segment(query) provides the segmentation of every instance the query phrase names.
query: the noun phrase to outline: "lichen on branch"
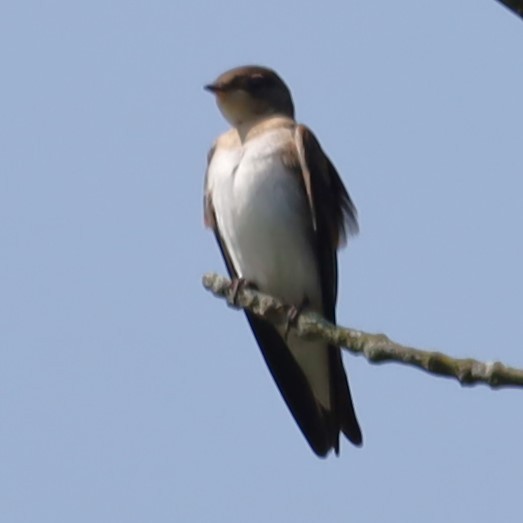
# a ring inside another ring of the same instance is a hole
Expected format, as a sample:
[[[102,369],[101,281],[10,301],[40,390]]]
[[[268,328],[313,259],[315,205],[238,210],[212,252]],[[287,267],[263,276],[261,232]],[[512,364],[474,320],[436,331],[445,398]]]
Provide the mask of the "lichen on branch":
[[[315,312],[305,311],[299,314],[292,326],[300,337],[315,339],[321,339],[345,349],[354,354],[362,355],[371,363],[395,362],[416,367],[434,375],[454,378],[463,385],[486,384],[492,388],[513,387],[523,387],[523,370],[510,367],[498,362],[481,362],[470,358],[462,359],[454,358],[439,352],[422,350],[398,344],[382,334],[370,334],[357,330],[333,325]],[[216,274],[207,274],[202,278],[204,287],[218,297],[226,299],[229,305],[235,308],[248,310],[276,325],[286,325],[290,308],[275,298],[243,286],[234,288],[231,281]]]

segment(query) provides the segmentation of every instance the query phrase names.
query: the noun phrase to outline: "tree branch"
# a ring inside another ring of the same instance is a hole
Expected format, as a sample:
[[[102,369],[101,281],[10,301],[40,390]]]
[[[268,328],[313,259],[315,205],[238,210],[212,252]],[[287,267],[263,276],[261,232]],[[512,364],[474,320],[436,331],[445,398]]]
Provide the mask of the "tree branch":
[[[432,374],[456,379],[463,385],[486,384],[492,388],[511,387],[523,387],[523,370],[509,367],[499,362],[490,362],[484,363],[470,358],[456,359],[439,352],[425,351],[401,345],[390,340],[387,336],[380,334],[371,334],[356,330],[333,325],[314,312],[302,312],[293,326],[301,337],[324,340],[346,349],[352,353],[363,355],[369,362],[380,363],[393,361],[422,369]],[[214,274],[205,274],[202,281],[204,287],[218,297],[225,298],[230,306],[249,310],[276,325],[286,325],[289,308],[277,299],[248,288],[239,288],[233,304],[231,282],[224,277]]]
[[[498,0],[499,2],[519,16],[523,18],[523,1],[521,0]]]

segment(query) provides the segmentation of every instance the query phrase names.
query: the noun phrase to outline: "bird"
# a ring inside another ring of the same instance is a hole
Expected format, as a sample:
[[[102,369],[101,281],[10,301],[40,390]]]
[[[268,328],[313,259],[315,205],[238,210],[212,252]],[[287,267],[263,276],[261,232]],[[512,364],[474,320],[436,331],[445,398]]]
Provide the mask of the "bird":
[[[310,309],[335,324],[338,280],[337,249],[345,245],[347,237],[358,232],[357,211],[338,173],[311,130],[296,121],[292,94],[283,79],[272,69],[255,64],[229,69],[203,88],[214,95],[218,109],[231,127],[216,139],[208,154],[204,186],[204,223],[213,231],[230,277],[234,283],[244,283],[279,299],[298,313]],[[326,342],[300,339],[293,329],[276,326],[246,310],[246,316],[270,373],[304,437],[317,457],[326,457],[332,449],[339,456],[341,432],[356,446],[362,446],[362,435],[353,404],[340,348]]]

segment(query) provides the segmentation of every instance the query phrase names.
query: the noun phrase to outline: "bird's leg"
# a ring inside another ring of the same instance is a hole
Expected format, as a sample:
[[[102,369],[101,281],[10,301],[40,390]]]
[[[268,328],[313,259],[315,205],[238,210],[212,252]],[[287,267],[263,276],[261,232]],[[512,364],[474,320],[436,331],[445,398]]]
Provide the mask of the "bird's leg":
[[[246,288],[256,289],[256,285],[253,283],[248,281],[242,277],[236,277],[238,278],[233,278],[230,290],[229,300],[236,306],[238,305],[237,298],[238,300],[238,295],[240,291]]]
[[[295,327],[298,319],[300,315],[305,309],[309,304],[309,300],[307,296],[305,296],[299,306],[291,305],[289,308],[287,315],[287,319],[285,327],[284,335],[284,339],[286,342],[291,328],[291,327]]]

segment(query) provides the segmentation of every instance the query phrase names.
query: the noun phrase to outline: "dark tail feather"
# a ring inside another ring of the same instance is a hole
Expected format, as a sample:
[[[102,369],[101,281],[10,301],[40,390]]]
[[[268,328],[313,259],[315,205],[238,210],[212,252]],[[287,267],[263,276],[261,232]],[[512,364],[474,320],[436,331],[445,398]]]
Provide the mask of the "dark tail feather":
[[[325,457],[332,447],[332,433],[325,416],[314,397],[304,374],[276,329],[269,323],[246,311],[247,317],[267,365],[287,405],[299,427],[314,452],[321,457]]]
[[[330,346],[332,384],[333,388],[332,392],[335,399],[335,408],[337,416],[338,427],[343,433],[354,445],[361,446],[363,441],[360,427],[358,422],[353,404],[346,374],[344,369],[341,355],[341,351],[338,347]],[[338,453],[338,446],[335,446],[336,453]]]

